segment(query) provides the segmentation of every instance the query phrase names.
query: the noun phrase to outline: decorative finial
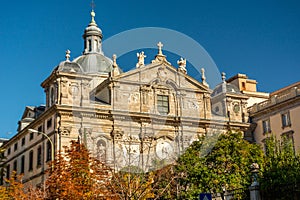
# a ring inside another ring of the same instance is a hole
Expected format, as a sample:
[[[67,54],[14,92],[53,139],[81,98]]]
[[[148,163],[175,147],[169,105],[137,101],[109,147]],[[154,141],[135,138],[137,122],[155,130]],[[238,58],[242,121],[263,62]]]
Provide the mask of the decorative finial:
[[[186,59],[183,59],[181,56],[180,60],[177,61],[177,63],[179,66],[178,70],[186,74],[187,73],[186,66]]]
[[[202,80],[202,84],[207,86],[208,87],[209,86],[207,82],[206,81],[205,70],[206,69],[202,68],[201,69],[202,78],[201,76]]]
[[[226,81],[225,82],[226,78],[226,73],[224,72],[222,72],[222,82],[225,83]]]
[[[113,68],[112,73],[111,71],[110,76],[114,77],[115,76],[119,75],[120,73],[120,69],[119,71],[118,65],[116,59],[117,61],[117,57],[116,54],[113,54],[112,58],[113,60],[113,65],[112,63]]]
[[[138,68],[142,66],[144,66],[144,59],[148,56],[145,55],[143,51],[141,53],[137,53],[138,61],[137,65],[136,63],[136,68]]]
[[[118,66],[116,61],[117,57],[116,54],[113,54],[112,58],[113,60],[113,68],[117,68]]]
[[[66,61],[70,61],[70,55],[71,51],[69,50],[70,49],[66,50],[65,54],[66,52],[65,59],[66,57]]]
[[[163,45],[160,41],[157,45],[158,47],[158,55],[164,55],[162,53],[162,49]]]
[[[91,22],[92,23],[96,23],[95,20],[95,15],[96,15],[93,9],[90,14],[91,14],[91,19],[92,17]]]

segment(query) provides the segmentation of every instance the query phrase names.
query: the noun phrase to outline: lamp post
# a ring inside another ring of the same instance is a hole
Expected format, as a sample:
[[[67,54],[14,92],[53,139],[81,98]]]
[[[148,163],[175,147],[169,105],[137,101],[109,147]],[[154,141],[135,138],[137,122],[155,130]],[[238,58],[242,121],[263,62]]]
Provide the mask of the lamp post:
[[[51,163],[52,172],[54,169],[54,145],[50,137],[46,134],[42,132],[38,131],[34,129],[28,129],[28,131],[35,133],[39,133],[43,135],[47,138],[51,145],[51,159],[52,165]]]

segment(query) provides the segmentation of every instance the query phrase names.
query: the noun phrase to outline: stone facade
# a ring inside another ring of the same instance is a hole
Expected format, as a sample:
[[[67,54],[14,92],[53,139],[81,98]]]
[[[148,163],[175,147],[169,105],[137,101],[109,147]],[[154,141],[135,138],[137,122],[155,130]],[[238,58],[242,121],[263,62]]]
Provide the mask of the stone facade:
[[[139,61],[135,69],[123,73],[117,64],[116,56],[114,55],[112,60],[104,56],[102,49],[102,32],[94,20],[95,15],[92,11],[92,19],[83,36],[85,42],[83,55],[70,61],[70,51],[66,51],[66,59],[57,66],[41,85],[44,89],[46,96],[46,106],[36,107],[27,107],[19,124],[18,133],[4,144],[7,167],[7,178],[13,170],[24,175],[24,182],[41,185],[46,178],[45,171],[48,167],[47,162],[51,161],[52,155],[62,151],[64,146],[68,146],[71,140],[78,140],[86,145],[94,156],[117,170],[123,169],[129,166],[136,166],[145,171],[155,169],[157,161],[168,163],[173,161],[194,141],[200,136],[211,136],[231,130],[245,131],[249,128],[247,108],[247,101],[249,97],[241,92],[236,86],[225,82],[225,74],[223,78],[223,82],[212,91],[205,80],[204,69],[202,71],[202,83],[189,76],[186,67],[186,60],[182,58],[178,61],[179,67],[175,67],[168,61],[163,53],[162,43],[158,43],[158,53],[150,64],[144,63],[145,53],[143,52],[137,54]],[[54,149],[52,149],[51,142],[53,143]]]

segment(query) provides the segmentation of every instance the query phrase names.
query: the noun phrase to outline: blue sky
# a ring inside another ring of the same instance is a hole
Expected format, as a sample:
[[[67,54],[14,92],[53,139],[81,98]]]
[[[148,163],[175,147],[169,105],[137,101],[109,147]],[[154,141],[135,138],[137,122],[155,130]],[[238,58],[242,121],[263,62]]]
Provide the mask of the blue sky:
[[[300,1],[293,0],[279,1],[280,0],[265,1],[253,0],[249,1],[233,0],[224,1],[220,0],[203,1],[189,0],[182,1],[176,0],[170,0],[160,1],[156,0],[148,1],[95,0],[96,21],[103,31],[104,39],[127,30],[143,27],[161,27],[178,31],[192,38],[204,47],[213,59],[220,71],[225,71],[228,78],[238,73],[246,73],[250,78],[258,80],[258,90],[269,92],[299,81],[300,61]],[[80,55],[83,50],[83,43],[82,36],[84,29],[90,21],[90,0],[76,0],[26,1],[16,0],[1,2],[0,13],[0,52],[1,70],[0,74],[1,92],[0,105],[1,109],[0,122],[0,137],[10,138],[16,133],[17,123],[21,116],[26,105],[36,106],[44,103],[44,93],[40,84],[51,72],[55,66],[64,59],[66,49],[71,49],[73,58]],[[133,61],[137,58],[132,53]]]

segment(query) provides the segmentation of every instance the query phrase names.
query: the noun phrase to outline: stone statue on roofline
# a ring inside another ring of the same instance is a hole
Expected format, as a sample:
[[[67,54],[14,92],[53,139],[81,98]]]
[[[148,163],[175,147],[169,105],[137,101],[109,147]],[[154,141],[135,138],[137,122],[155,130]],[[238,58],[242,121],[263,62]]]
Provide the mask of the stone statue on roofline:
[[[139,68],[145,65],[144,61],[146,57],[146,56],[143,51],[141,53],[137,53],[138,63],[137,61],[136,68]]]

